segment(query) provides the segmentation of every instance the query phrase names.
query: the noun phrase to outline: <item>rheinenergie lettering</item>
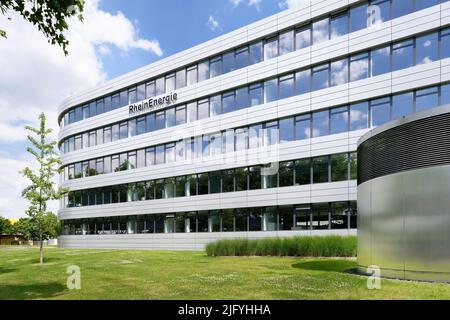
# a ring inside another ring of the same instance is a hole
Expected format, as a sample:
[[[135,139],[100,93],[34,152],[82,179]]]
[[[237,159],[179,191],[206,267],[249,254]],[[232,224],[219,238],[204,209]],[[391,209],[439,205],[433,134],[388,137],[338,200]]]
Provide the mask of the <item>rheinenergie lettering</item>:
[[[179,94],[175,93],[171,93],[170,95],[162,96],[164,97],[154,98],[148,99],[147,101],[135,104],[130,105],[129,108],[129,114],[142,113],[140,112],[152,111],[159,108],[164,106],[173,104],[177,99]]]

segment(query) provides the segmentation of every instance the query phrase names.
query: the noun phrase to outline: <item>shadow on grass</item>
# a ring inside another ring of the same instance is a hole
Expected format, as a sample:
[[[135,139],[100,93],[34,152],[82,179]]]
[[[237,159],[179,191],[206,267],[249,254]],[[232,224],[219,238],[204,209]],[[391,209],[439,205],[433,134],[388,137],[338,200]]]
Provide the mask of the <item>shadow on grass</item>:
[[[33,285],[9,284],[0,284],[0,300],[17,300],[38,299],[42,299],[54,297],[63,292],[67,287],[57,282],[52,283],[38,284]]]
[[[4,268],[0,267],[0,274],[3,274],[15,272],[18,269]]]
[[[356,262],[347,260],[315,260],[313,261],[309,261],[297,263],[292,265],[292,267],[305,270],[321,271],[336,272],[342,272],[356,267]]]

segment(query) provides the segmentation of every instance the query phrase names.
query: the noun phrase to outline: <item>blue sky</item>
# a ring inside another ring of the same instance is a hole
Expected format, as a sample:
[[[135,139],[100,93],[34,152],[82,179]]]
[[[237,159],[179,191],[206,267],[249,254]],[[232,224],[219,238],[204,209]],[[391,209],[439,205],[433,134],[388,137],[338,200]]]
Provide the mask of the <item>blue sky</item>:
[[[128,19],[135,22],[138,28],[140,37],[148,39],[157,39],[166,57],[196,45],[276,13],[280,11],[280,1],[274,0],[264,0],[252,6],[247,0],[243,0],[237,5],[229,0],[126,0],[109,0],[100,2],[100,8],[111,13],[122,11]],[[111,54],[103,59],[104,67],[110,77],[114,77],[155,61],[161,58],[140,50],[134,50],[125,55],[119,53],[117,49],[113,49]],[[210,15],[219,23],[219,27],[214,30],[210,29],[208,22]]]
[[[69,21],[69,30],[66,35],[70,42],[68,56],[64,56],[61,48],[48,44],[47,39],[31,24],[11,12],[8,18],[0,14],[0,29],[7,31],[8,40],[1,40],[0,51],[0,115],[0,208],[0,215],[12,218],[22,217],[28,203],[19,195],[28,182],[18,173],[26,166],[32,166],[31,157],[25,150],[28,145],[24,126],[28,124],[36,126],[39,113],[45,112],[48,120],[48,126],[54,129],[53,139],[57,140],[58,126],[57,119],[58,107],[64,99],[75,93],[94,87],[98,84],[146,65],[276,13],[300,3],[305,0],[86,0],[83,22],[74,20]],[[49,208],[57,212],[58,204],[54,202]]]

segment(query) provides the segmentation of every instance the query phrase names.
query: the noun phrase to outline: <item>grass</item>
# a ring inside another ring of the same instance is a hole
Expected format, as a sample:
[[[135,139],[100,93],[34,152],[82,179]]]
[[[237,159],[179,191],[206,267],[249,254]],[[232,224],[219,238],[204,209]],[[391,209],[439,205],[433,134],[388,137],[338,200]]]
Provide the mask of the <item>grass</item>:
[[[355,257],[357,250],[357,238],[354,236],[345,237],[337,236],[326,236],[322,237],[304,237],[282,238],[276,238],[256,239],[252,240],[246,239],[227,239],[209,243],[206,247],[206,253],[210,256],[276,256],[319,257]]]
[[[368,290],[366,286],[367,277],[342,272],[356,266],[355,259],[272,257],[209,257],[201,252],[147,251],[81,250],[48,248],[46,252],[46,263],[42,268],[38,263],[38,249],[0,249],[0,299],[179,299],[371,299],[450,299],[450,285],[389,280],[382,280],[382,290]],[[67,290],[66,285],[67,277],[66,270],[69,265],[78,265],[81,269],[81,290]]]

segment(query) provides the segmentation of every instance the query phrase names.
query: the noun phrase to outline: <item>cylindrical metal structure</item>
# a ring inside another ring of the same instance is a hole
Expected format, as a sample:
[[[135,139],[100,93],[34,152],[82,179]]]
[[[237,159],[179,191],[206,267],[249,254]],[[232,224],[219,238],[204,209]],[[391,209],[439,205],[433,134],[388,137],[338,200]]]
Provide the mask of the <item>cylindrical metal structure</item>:
[[[358,143],[358,263],[362,272],[369,266],[378,266],[381,270],[382,276],[406,279],[450,282],[450,106],[443,106],[405,117],[374,129],[362,137]]]

